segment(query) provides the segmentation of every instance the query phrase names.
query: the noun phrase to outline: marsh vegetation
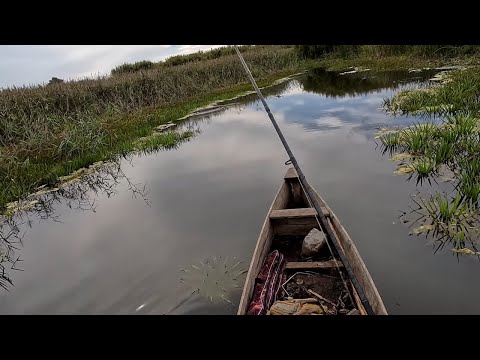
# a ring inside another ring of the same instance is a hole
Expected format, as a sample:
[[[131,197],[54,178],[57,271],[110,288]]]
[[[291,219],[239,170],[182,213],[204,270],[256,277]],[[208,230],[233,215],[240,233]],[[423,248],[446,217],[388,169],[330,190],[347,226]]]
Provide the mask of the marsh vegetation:
[[[175,56],[158,63],[147,61],[121,65],[111,71],[110,76],[72,81],[54,78],[46,85],[2,89],[0,93],[0,204],[0,212],[6,213],[40,189],[57,187],[63,178],[98,161],[118,159],[132,152],[146,152],[177,146],[194,135],[194,131],[156,131],[159,125],[174,123],[196,109],[216,101],[233,97],[251,89],[233,49],[226,47],[189,55]],[[474,159],[478,151],[478,132],[477,117],[479,106],[480,74],[474,66],[464,71],[455,71],[426,88],[402,92],[384,102],[391,112],[441,116],[446,118],[443,123],[433,122],[383,134],[380,139],[387,151],[401,154],[404,164],[397,170],[417,180],[419,184],[430,183],[445,169],[449,169],[457,179],[458,203],[476,211],[474,199],[478,200],[480,171]],[[389,69],[456,64],[477,65],[478,46],[318,46],[242,46],[241,50],[260,86],[270,85],[280,78],[303,70],[321,66],[330,69],[342,69],[345,73],[358,72],[348,76],[329,75],[323,70],[316,70],[310,75],[318,80],[304,80],[304,90],[309,91],[320,86],[312,83],[321,79],[323,92],[330,97],[364,94],[390,83],[391,79],[367,76],[362,70],[370,69]],[[3,248],[0,252],[3,260],[7,252]],[[398,79],[403,78],[404,72],[398,71]]]
[[[229,97],[249,89],[243,70],[236,57],[227,50],[217,49],[198,60],[194,55],[172,58],[163,63],[150,66],[146,62],[130,66],[124,65],[112,71],[112,76],[76,81],[54,81],[45,86],[11,88],[0,91],[0,201],[0,208],[13,201],[31,192],[38,186],[54,184],[58,178],[97,161],[109,159],[116,155],[139,149],[141,144],[149,148],[162,145],[171,145],[176,141],[184,138],[188,134],[178,135],[157,136],[141,143],[136,139],[148,137],[158,125],[177,120],[196,108],[207,105],[211,101]],[[262,46],[254,50],[245,49],[245,57],[257,79],[264,85],[272,82],[279,77],[290,74],[299,69],[300,61],[291,47],[275,46]]]
[[[191,111],[213,101],[230,97],[251,89],[232,47],[224,47],[194,54],[174,56],[157,63],[146,61],[120,65],[111,71],[111,75],[92,79],[70,81],[54,78],[46,85],[2,89],[0,93],[0,172],[4,175],[0,179],[0,209],[8,203],[28,194],[38,186],[54,184],[58,178],[100,160],[104,160],[139,149],[138,139],[151,135],[155,127],[182,118]],[[279,46],[242,46],[241,50],[260,86],[271,84],[278,78],[313,67],[346,68],[351,65],[376,68],[389,67],[393,68],[406,67],[409,61],[420,63],[446,63],[458,58],[476,58],[477,46],[331,46],[321,45]],[[145,146],[169,144],[186,136],[165,135],[146,142]]]
[[[423,88],[407,90],[398,93],[384,102],[387,109],[395,113],[420,115],[424,120],[413,126],[396,129],[383,129],[378,136],[384,151],[393,154],[393,160],[401,160],[396,172],[407,175],[409,179],[415,179],[420,186],[426,182],[434,187],[433,194],[425,194],[419,193],[412,197],[413,204],[410,211],[402,215],[415,226],[414,233],[430,235],[437,250],[442,248],[447,244],[453,244],[453,249],[456,253],[478,255],[478,243],[480,232],[480,210],[479,206],[480,186],[480,130],[479,109],[480,71],[476,67],[465,70],[459,70],[443,74],[434,78],[431,85]],[[445,180],[449,182],[450,186],[444,184]]]
[[[180,147],[176,151],[153,152],[138,150],[125,162],[120,154],[122,170],[143,194],[145,184],[148,207],[139,195],[128,191],[128,181],[124,179],[114,188],[116,195],[109,197],[111,184],[107,181],[104,187],[68,192],[73,199],[63,198],[60,191],[50,193],[59,183],[32,190],[36,193],[44,191],[51,213],[37,212],[43,206],[33,197],[24,196],[19,204],[22,216],[15,219],[22,243],[16,245],[13,261],[21,257],[14,267],[25,271],[10,270],[11,263],[5,263],[6,273],[15,284],[2,293],[1,313],[75,313],[82,314],[109,313],[164,314],[235,313],[242,281],[239,273],[248,265],[261,224],[284,169],[285,155],[255,94],[235,100],[219,112],[202,111],[209,117],[196,116],[163,131],[164,127],[153,126],[151,132],[132,141],[146,143],[155,132]],[[423,199],[427,203],[435,192],[451,194],[456,184],[454,176],[444,167],[438,168],[438,176],[425,177],[416,187],[416,173],[410,172],[398,177],[392,174],[395,166],[388,158],[408,164],[414,156],[399,148],[382,156],[372,139],[378,127],[393,131],[413,129],[423,124],[440,125],[446,116],[409,115],[395,116],[382,110],[382,101],[405,89],[429,87],[428,82],[438,71],[357,71],[346,68],[341,71],[344,75],[317,70],[264,91],[272,110],[278,118],[292,148],[300,151],[298,157],[315,187],[328,199],[358,245],[391,313],[479,313],[480,290],[473,286],[479,265],[474,257],[463,255],[459,263],[451,253],[448,241],[441,253],[434,257],[422,238],[408,238],[409,229],[395,219],[400,209],[410,212],[408,205]],[[430,208],[443,207],[437,218],[449,219],[450,214],[464,214],[468,222],[468,213],[459,205],[445,207],[443,197]],[[57,178],[67,181],[90,180],[88,166]],[[188,131],[195,135],[197,126],[203,133],[182,145],[173,138]],[[411,229],[423,235],[431,223],[419,223]],[[458,246],[458,254],[475,254],[475,249]],[[422,191],[421,197],[412,195],[417,189]],[[417,137],[426,138],[429,128]],[[320,63],[331,54],[313,61]],[[245,262],[234,268],[239,259]],[[415,148],[412,140],[406,145]],[[202,281],[215,275],[208,283]],[[57,195],[58,201],[48,201]],[[5,225],[5,235],[11,230]],[[102,174],[101,166],[95,173]]]

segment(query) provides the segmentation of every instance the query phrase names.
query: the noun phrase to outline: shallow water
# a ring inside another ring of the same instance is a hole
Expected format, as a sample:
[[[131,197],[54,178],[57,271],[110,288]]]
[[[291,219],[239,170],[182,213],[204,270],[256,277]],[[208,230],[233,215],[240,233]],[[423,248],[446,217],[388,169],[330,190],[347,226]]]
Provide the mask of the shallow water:
[[[31,229],[27,224],[19,226],[25,234],[19,254],[23,260],[18,266],[25,271],[11,271],[14,287],[0,293],[0,314],[235,314],[241,290],[226,289],[230,302],[191,293],[202,284],[180,281],[184,268],[202,275],[206,258],[214,266],[227,257],[245,261],[236,268],[247,268],[264,218],[286,171],[286,154],[266,114],[255,96],[249,96],[219,113],[185,122],[183,127],[195,127],[201,132],[177,149],[133,157],[120,165],[130,182],[146,189],[148,204],[139,196],[134,197],[125,178],[114,186],[115,195],[105,191],[104,186],[82,192],[83,200],[93,202],[95,211],[76,209],[74,199],[72,208],[63,200],[52,205],[56,219],[40,219],[32,214]],[[398,221],[399,212],[408,208],[415,184],[393,173],[395,166],[373,141],[378,127],[409,124],[417,120],[411,117],[393,117],[382,111],[383,99],[401,88],[419,85],[434,74],[399,72],[379,73],[367,72],[339,75],[318,70],[266,91],[269,104],[310,183],[331,206],[350,234],[370,272],[389,312],[393,314],[457,314],[480,313],[480,289],[475,285],[479,261],[464,256],[459,260],[447,249],[435,254],[424,238],[408,236],[410,229]]]

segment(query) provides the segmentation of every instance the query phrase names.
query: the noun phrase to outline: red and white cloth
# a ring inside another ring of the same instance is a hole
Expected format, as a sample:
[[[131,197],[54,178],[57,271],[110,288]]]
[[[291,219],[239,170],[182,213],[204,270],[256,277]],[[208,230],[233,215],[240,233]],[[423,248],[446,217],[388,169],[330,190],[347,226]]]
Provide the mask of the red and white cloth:
[[[274,302],[276,301],[281,292],[281,285],[285,280],[285,276],[283,273],[286,263],[284,256],[277,250],[273,250],[265,259],[262,267],[256,279],[255,288],[252,301],[247,312],[247,315],[265,315]]]

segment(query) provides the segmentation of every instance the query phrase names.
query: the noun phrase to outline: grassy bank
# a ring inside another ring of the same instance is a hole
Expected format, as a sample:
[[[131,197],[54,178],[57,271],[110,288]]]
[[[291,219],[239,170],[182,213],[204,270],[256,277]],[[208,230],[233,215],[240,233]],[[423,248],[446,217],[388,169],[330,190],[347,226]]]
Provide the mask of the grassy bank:
[[[112,76],[91,80],[57,82],[44,86],[9,89],[0,92],[0,199],[0,207],[31,192],[40,185],[53,184],[62,176],[100,160],[104,160],[136,150],[153,149],[164,146],[171,146],[178,140],[188,137],[189,133],[154,136],[143,142],[137,140],[149,136],[156,127],[182,117],[198,107],[204,106],[215,100],[226,99],[251,89],[238,59],[233,55],[228,54],[217,58],[192,61],[174,66],[157,66],[145,71],[118,73]],[[292,74],[307,67],[310,62],[298,59],[292,47],[273,46],[269,47],[259,47],[253,51],[245,51],[245,57],[260,85],[265,86],[284,76]]]
[[[375,70],[394,70],[411,69],[430,68],[453,65],[467,65],[480,64],[480,58],[473,58],[469,56],[441,57],[430,57],[403,55],[389,55],[377,57],[363,53],[342,57],[335,54],[330,54],[324,57],[319,61],[319,65],[333,71],[338,70],[342,70],[353,67],[364,68]]]
[[[442,73],[436,77],[440,83],[421,89],[409,90],[400,92],[391,99],[385,100],[385,106],[391,111],[397,113],[403,113],[441,115],[455,114],[459,112],[467,112],[477,114],[480,110],[480,67],[474,66],[464,70],[454,71],[446,73]]]
[[[439,45],[363,46],[308,45],[298,47],[298,51],[306,58],[319,58],[318,64],[331,70],[344,70],[350,67],[376,70],[415,69],[458,66],[463,70],[440,72],[428,86],[399,92],[384,102],[386,109],[394,113],[419,115],[419,122],[413,126],[381,130],[377,137],[386,153],[390,155],[393,161],[399,162],[396,172],[416,181],[417,185],[429,185],[429,195],[415,194],[412,198],[413,204],[410,211],[402,214],[402,222],[411,223],[415,235],[425,234],[433,240],[437,250],[448,244],[453,244],[453,252],[480,256],[478,243],[480,236],[480,96],[480,46]]]
[[[330,70],[343,70],[351,67],[366,68],[377,70],[416,69],[420,68],[446,66],[449,65],[462,65],[466,66],[475,65],[480,65],[480,46],[424,45],[332,45],[327,47],[324,45],[308,45],[296,50],[305,58],[317,59],[319,65]]]
[[[172,146],[178,141],[185,140],[191,133],[171,133],[151,136],[157,126],[179,119],[198,107],[207,105],[213,101],[228,98],[251,89],[244,72],[232,48],[222,48],[207,52],[174,57],[158,63],[144,61],[133,64],[124,64],[112,70],[112,74],[101,78],[67,82],[57,79],[44,86],[16,88],[0,91],[0,197],[0,211],[6,204],[34,191],[38,186],[55,184],[60,177],[100,160],[104,160],[133,151],[151,150]],[[298,47],[286,46],[243,46],[242,50],[254,76],[261,86],[269,85],[277,79],[309,68],[321,66],[331,69],[344,69],[350,66],[368,67],[374,69],[388,69],[441,65],[464,62],[465,54],[457,54],[453,57],[437,56],[443,52],[428,48],[415,49],[380,46],[336,46],[327,53],[317,53],[313,56],[303,56]],[[476,58],[470,53],[469,59]]]
[[[232,48],[225,48],[184,56],[176,56],[159,63],[144,61],[133,64],[123,64],[112,70],[112,75],[96,79],[65,82],[54,77],[48,85],[0,90],[0,213],[11,215],[20,209],[27,211],[37,208],[42,217],[50,217],[57,191],[48,192],[42,185],[65,185],[60,192],[63,198],[79,200],[79,208],[90,205],[87,195],[103,187],[97,185],[121,178],[112,161],[102,170],[101,161],[118,158],[135,151],[149,151],[174,147],[191,137],[193,133],[171,131],[155,134],[155,129],[160,125],[175,121],[212,102],[233,97],[252,89]],[[385,150],[393,155],[396,161],[401,161],[398,171],[422,184],[438,177],[448,169],[456,181],[454,195],[439,193],[427,199],[416,198],[417,233],[433,233],[442,241],[453,240],[457,249],[462,252],[466,243],[472,243],[473,253],[477,252],[474,242],[478,239],[480,180],[479,152],[480,134],[478,121],[480,76],[476,66],[480,63],[476,47],[394,46],[369,46],[331,46],[304,52],[299,48],[283,46],[243,46],[242,52],[260,86],[272,85],[277,79],[314,67],[324,67],[330,70],[345,70],[351,67],[389,70],[457,65],[470,66],[469,70],[450,73],[449,81],[425,90],[404,92],[385,102],[392,111],[427,115],[434,113],[449,116],[442,125],[430,124],[383,132],[378,136]],[[19,236],[20,227],[8,216],[5,223],[0,222],[0,287],[11,285],[5,263],[13,269],[18,258],[14,253],[21,242]],[[339,77],[333,74],[323,85],[326,92],[334,96],[339,90]],[[76,176],[86,173],[99,176],[83,186]],[[48,197],[47,201],[37,202],[35,196],[40,193]],[[350,77],[342,77],[340,82],[350,82]],[[6,205],[21,198],[25,198],[23,202]],[[304,83],[306,92],[309,85],[307,79]],[[364,92],[372,90],[365,84]],[[82,170],[92,164],[89,170]]]

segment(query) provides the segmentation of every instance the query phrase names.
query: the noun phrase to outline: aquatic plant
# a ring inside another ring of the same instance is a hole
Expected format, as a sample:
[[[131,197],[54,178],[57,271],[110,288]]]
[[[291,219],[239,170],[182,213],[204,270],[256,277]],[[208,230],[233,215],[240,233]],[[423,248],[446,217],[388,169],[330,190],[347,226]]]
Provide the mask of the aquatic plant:
[[[436,162],[430,158],[426,156],[421,156],[423,157],[416,158],[410,165],[413,171],[411,176],[416,175],[416,183],[421,185],[426,179],[431,185],[431,176],[436,175],[437,169]]]
[[[479,208],[480,188],[480,143],[479,110],[480,72],[475,69],[454,72],[441,78],[442,83],[426,89],[403,91],[384,102],[390,110],[425,115],[433,113],[445,116],[441,121],[415,125],[401,130],[401,134],[392,142],[387,136],[389,130],[385,129],[378,136],[385,150],[390,149],[411,155],[411,158],[405,158],[395,173],[409,174],[408,179],[415,177],[420,184],[426,179],[432,184],[430,180],[435,179],[443,172],[447,171],[454,185],[452,195],[438,192],[426,199],[420,198],[412,198],[415,205],[411,213],[419,216],[412,222],[418,225],[413,232],[417,234],[426,233],[433,237],[438,249],[450,242],[454,244],[454,249],[461,249],[468,245],[477,251],[475,247],[478,242],[480,233],[480,212]]]
[[[469,202],[463,201],[462,196],[458,193],[453,197],[449,197],[443,193],[438,193],[426,199],[419,195],[412,196],[412,200],[415,205],[410,213],[403,213],[404,222],[410,222],[411,226],[418,225],[413,232],[418,235],[424,233],[432,236],[437,251],[442,248],[448,243],[453,243],[454,248],[464,248],[467,244],[471,246],[475,249],[479,239],[480,231],[479,225],[480,213],[477,207],[473,207]],[[413,219],[409,219],[413,214]]]
[[[401,132],[396,130],[391,130],[393,131],[385,131],[376,137],[380,139],[382,146],[383,144],[384,149],[383,151],[384,153],[388,151],[390,154],[397,150],[402,144]]]
[[[442,115],[454,114],[460,111],[474,113],[480,110],[480,101],[478,97],[480,90],[480,72],[476,68],[472,69],[453,71],[448,74],[440,84],[434,84],[430,87],[425,89],[418,89],[402,91],[396,94],[392,98],[384,102],[389,110],[395,112],[421,114],[419,113],[426,113]]]
[[[439,166],[443,164],[450,164],[455,154],[454,151],[454,142],[452,142],[448,139],[442,137],[436,144],[435,149],[430,148],[430,152],[434,160],[435,166]]]
[[[463,248],[457,249],[453,248],[452,251],[453,252],[457,254],[462,254],[473,255],[479,257],[480,257],[480,253],[479,251],[475,251],[471,249],[467,248]]]
[[[402,129],[400,137],[402,146],[404,151],[411,153],[413,155],[425,155],[428,151],[432,143],[436,136],[437,132],[437,126],[432,123],[417,123],[412,126]]]
[[[19,228],[16,223],[8,219],[3,222],[0,217],[0,287],[5,290],[9,291],[9,287],[13,285],[13,281],[10,276],[10,270],[21,270],[15,266],[22,261],[19,256],[15,255],[18,250],[20,245],[21,247],[22,240]]]
[[[213,256],[180,271],[182,272],[181,282],[190,289],[214,303],[225,302],[232,304],[231,296],[242,288],[247,270],[243,265],[243,261],[238,261],[235,257],[231,258],[227,257],[225,258]]]

